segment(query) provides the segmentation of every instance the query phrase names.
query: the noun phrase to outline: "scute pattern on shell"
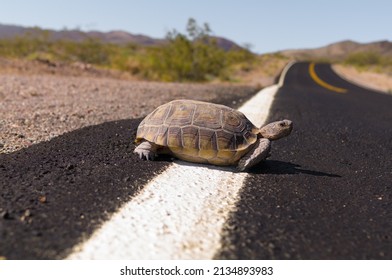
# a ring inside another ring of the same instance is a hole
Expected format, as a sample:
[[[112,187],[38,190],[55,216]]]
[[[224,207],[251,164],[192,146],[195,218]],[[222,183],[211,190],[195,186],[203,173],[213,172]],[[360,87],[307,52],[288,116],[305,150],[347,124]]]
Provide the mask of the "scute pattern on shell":
[[[204,102],[191,100],[175,100],[160,106],[147,116],[141,123],[138,128],[136,141],[147,140],[161,146],[166,147],[176,156],[181,159],[196,162],[206,162],[223,165],[229,165],[235,163],[249,150],[250,146],[256,142],[258,130],[242,113],[226,106]]]

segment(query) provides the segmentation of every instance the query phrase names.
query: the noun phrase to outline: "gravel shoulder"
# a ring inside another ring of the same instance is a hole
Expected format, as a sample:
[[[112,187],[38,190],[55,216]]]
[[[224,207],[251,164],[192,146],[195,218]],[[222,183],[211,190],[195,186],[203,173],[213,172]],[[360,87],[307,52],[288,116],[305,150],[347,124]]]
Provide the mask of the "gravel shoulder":
[[[232,107],[237,107],[257,91],[256,87],[246,86],[166,83],[131,81],[111,78],[91,77],[79,77],[48,75],[5,74],[0,74],[0,153],[10,153],[40,142],[49,140],[64,133],[87,126],[94,125],[110,121],[143,117],[159,105],[174,99],[195,99],[214,102],[223,98],[230,101]]]

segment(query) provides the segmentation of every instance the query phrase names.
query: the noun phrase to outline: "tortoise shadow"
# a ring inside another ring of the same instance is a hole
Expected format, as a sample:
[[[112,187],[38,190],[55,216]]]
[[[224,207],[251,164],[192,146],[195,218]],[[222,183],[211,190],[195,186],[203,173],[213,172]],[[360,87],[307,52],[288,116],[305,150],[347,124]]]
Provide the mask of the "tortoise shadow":
[[[283,175],[292,174],[290,175],[301,174],[305,174],[315,176],[321,176],[328,177],[341,178],[342,176],[335,174],[312,170],[302,169],[300,165],[282,161],[274,160],[267,160],[258,164],[243,173],[254,174],[264,174]],[[227,172],[241,173],[243,172],[238,171],[235,166],[218,166],[205,164],[193,163],[175,159],[169,156],[162,156],[158,157],[160,161],[170,161],[183,166],[203,167],[208,169],[219,170]]]
[[[266,160],[249,169],[248,173],[255,174],[272,174],[276,175],[299,174],[305,174],[314,176],[333,177],[337,178],[341,178],[342,176],[335,174],[318,171],[305,169],[301,168],[301,165],[288,162],[281,161],[275,160]]]

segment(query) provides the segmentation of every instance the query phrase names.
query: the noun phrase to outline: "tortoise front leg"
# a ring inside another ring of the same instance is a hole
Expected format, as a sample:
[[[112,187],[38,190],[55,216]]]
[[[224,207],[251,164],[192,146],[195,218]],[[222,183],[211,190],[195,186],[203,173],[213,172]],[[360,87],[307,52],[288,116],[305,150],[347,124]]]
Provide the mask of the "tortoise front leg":
[[[260,162],[268,157],[271,147],[271,141],[265,138],[262,138],[257,141],[252,149],[246,154],[242,157],[238,163],[237,170],[242,171],[246,170]]]
[[[158,145],[148,141],[143,141],[135,148],[134,153],[138,154],[140,159],[154,160],[157,154]]]

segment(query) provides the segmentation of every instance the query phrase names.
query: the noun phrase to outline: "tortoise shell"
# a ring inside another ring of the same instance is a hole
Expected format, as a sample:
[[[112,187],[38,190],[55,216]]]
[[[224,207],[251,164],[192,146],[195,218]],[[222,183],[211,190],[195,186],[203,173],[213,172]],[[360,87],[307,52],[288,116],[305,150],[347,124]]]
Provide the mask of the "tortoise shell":
[[[175,100],[158,107],[143,120],[140,124],[137,131],[136,142],[140,142],[144,139],[169,150],[169,152],[181,159],[194,162],[208,163],[220,165],[228,165],[235,164],[242,156],[248,152],[251,147],[257,140],[257,136],[259,129],[248,120],[243,113],[223,105],[191,100]]]

